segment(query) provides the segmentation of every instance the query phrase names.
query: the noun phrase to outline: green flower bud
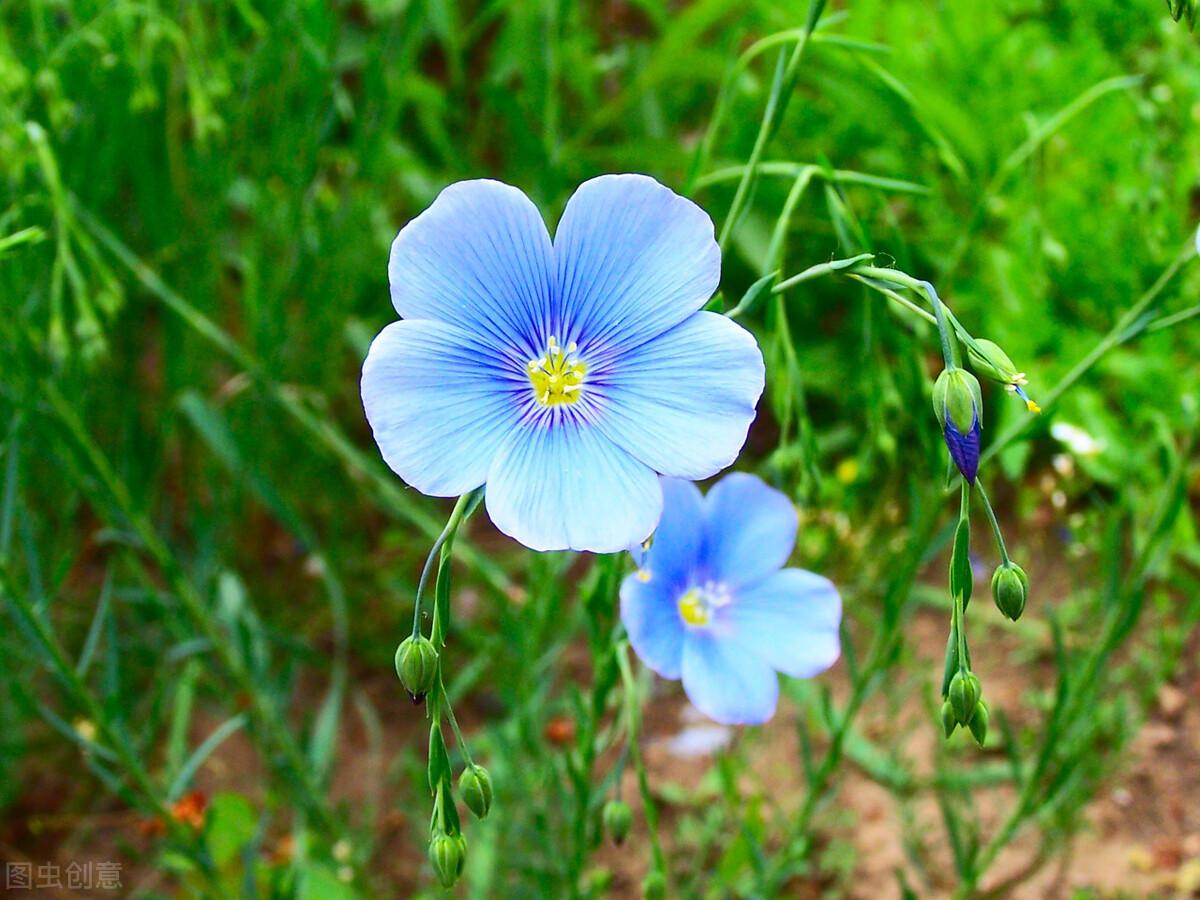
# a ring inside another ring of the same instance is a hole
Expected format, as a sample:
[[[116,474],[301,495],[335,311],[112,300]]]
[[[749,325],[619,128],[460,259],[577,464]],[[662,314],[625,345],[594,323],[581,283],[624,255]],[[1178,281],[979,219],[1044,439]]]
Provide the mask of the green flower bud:
[[[979,698],[979,680],[971,673],[957,672],[951,681],[948,696],[955,717],[959,724],[968,725],[974,715]]]
[[[493,799],[493,788],[490,776],[486,769],[477,765],[470,765],[462,773],[459,780],[459,791],[464,803],[476,817],[482,820],[488,815]]]
[[[451,888],[462,874],[466,853],[466,839],[460,834],[448,834],[444,832],[436,832],[432,838],[429,848],[429,860],[443,888]]]
[[[933,394],[934,410],[940,424],[945,428],[948,420],[960,434],[968,434],[981,417],[982,405],[981,389],[978,380],[963,368],[954,367],[943,370],[935,383]]]
[[[958,726],[958,722],[952,705],[949,700],[944,700],[941,710],[941,719],[944,731],[945,737],[949,738]]]
[[[1026,574],[1021,567],[1011,562],[1002,565],[995,570],[991,583],[994,602],[1003,615],[1013,621],[1017,621],[1023,613],[1029,590],[1029,582]]]
[[[989,715],[988,708],[985,702],[981,699],[977,703],[974,713],[969,725],[971,733],[978,745],[982,747],[985,745],[989,720]]]
[[[666,896],[666,879],[662,872],[654,870],[647,874],[642,884],[642,896],[643,900],[663,900]]]
[[[632,812],[629,805],[619,800],[608,801],[603,809],[602,818],[605,830],[614,843],[619,846],[624,842],[630,830],[632,822]]]
[[[433,688],[437,676],[438,654],[432,643],[421,634],[404,640],[398,647],[395,657],[395,665],[400,681],[415,703],[420,703],[428,692]]]
[[[967,345],[968,357],[973,368],[979,375],[1003,384],[1017,384],[1021,375],[1008,355],[994,342],[984,339],[976,339],[974,346]]]

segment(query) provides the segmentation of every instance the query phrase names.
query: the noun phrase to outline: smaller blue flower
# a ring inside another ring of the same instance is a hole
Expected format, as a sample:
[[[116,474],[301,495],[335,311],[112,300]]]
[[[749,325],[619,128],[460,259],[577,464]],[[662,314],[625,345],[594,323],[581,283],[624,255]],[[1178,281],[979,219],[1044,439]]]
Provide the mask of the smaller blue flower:
[[[624,579],[621,589],[621,617],[631,643],[643,662],[665,679],[681,679],[688,698],[704,714],[723,724],[761,724],[772,717],[778,700],[778,672],[794,677],[811,677],[829,668],[840,655],[841,600],[835,586],[825,578],[801,569],[783,568],[794,547],[798,526],[797,512],[786,496],[751,475],[736,472],[719,481],[704,498],[694,483],[663,477],[664,511],[650,546],[633,551],[640,570]]]

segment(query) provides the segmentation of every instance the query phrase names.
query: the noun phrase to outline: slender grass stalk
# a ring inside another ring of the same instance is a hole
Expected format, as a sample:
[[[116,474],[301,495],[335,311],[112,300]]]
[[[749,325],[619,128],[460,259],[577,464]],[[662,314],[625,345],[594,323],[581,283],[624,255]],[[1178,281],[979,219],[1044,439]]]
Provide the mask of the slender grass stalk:
[[[1092,86],[1031,131],[1028,137],[1006,156],[977,199],[972,214],[959,232],[959,236],[939,277],[944,280],[954,273],[962,261],[974,235],[986,218],[989,207],[1011,176],[1050,138],[1074,118],[1096,102],[1109,94],[1130,89],[1143,81],[1142,76],[1119,76],[1104,80]]]
[[[975,488],[982,502],[1002,560],[1002,564],[1008,564],[1010,560],[999,523],[988,496],[981,481],[976,480]]]
[[[861,706],[878,685],[883,674],[895,661],[897,645],[904,640],[899,626],[911,602],[912,587],[923,562],[922,548],[927,547],[937,520],[937,504],[929,504],[915,511],[916,519],[904,548],[897,553],[884,597],[881,621],[872,629],[873,637],[864,663],[855,673],[845,705],[835,720],[826,752],[809,783],[805,798],[799,810],[790,820],[788,833],[759,884],[761,896],[777,896],[795,860],[803,855],[807,847],[809,827],[845,755],[846,742]]]
[[[620,671],[625,699],[626,737],[629,749],[629,759],[635,771],[649,837],[654,868],[669,879],[669,874],[658,831],[658,811],[650,787],[640,747],[640,730],[641,718],[639,692],[629,659],[627,640],[621,640],[616,649],[616,659]]]
[[[1198,255],[1193,237],[1189,236],[1180,251],[1158,278],[1120,317],[1105,336],[1050,389],[1038,398],[1044,413],[1050,413],[1062,396],[1096,365],[1109,352],[1141,332],[1132,328],[1153,306],[1161,297],[1166,287],[1186,263]],[[1012,442],[1026,432],[1036,419],[1022,418],[1010,426],[988,447],[981,457],[981,465],[1001,452]]]
[[[229,896],[210,860],[198,842],[196,833],[175,818],[167,804],[166,793],[156,784],[122,730],[114,727],[107,712],[85,683],[54,634],[45,618],[14,583],[6,562],[0,560],[0,589],[13,609],[27,625],[43,651],[43,659],[64,688],[71,700],[95,726],[104,746],[110,750],[138,791],[144,804],[168,830],[171,836],[194,864],[213,896],[224,898]]]
[[[1181,463],[1176,466],[1163,490],[1155,521],[1150,530],[1150,537],[1137,554],[1122,585],[1117,588],[1118,602],[1110,605],[1097,638],[1089,642],[1090,651],[1079,668],[1071,673],[1069,683],[1060,685],[1060,691],[1065,690],[1065,698],[1053,711],[1036,760],[1026,776],[1017,800],[1004,821],[981,851],[957,889],[955,897],[963,900],[975,894],[977,886],[1003,849],[1009,845],[1020,829],[1037,810],[1044,790],[1044,777],[1054,761],[1064,730],[1081,715],[1088,715],[1084,707],[1100,683],[1102,668],[1122,642],[1130,635],[1142,609],[1146,580],[1172,536],[1173,526],[1184,508],[1184,487],[1188,466]],[[1060,679],[1066,680],[1066,673],[1060,673]]]
[[[757,168],[769,141],[773,137],[782,121],[794,88],[798,69],[810,36],[815,28],[825,5],[825,0],[811,0],[807,20],[802,34],[797,40],[789,55],[781,51],[772,85],[752,150],[736,188],[729,210],[723,222],[718,241],[722,251],[726,249],[735,229],[739,223],[758,176]]]
[[[287,767],[299,788],[300,798],[319,826],[338,837],[343,836],[344,827],[329,810],[317,785],[311,777],[309,765],[292,734],[250,673],[228,637],[203,599],[180,568],[172,552],[135,507],[126,487],[85,428],[76,411],[53,382],[44,382],[42,394],[61,425],[82,453],[103,487],[105,494],[132,528],[175,594],[192,623],[208,642],[226,674],[239,692],[250,700],[253,718],[271,745],[284,757]]]
[[[434,542],[423,566],[415,592],[412,635],[415,639],[420,633],[420,618],[424,593],[434,562],[438,558],[443,546],[452,546],[465,513],[481,489],[476,489],[460,496],[457,500],[443,529]]]
[[[383,472],[331,421],[314,413],[296,394],[274,380],[258,360],[214,322],[173,290],[106,227],[75,201],[76,214],[95,236],[134,276],[153,297],[178,316],[193,330],[240,366],[265,394],[322,446],[339,460],[354,481],[370,483],[369,495],[392,513],[416,526],[431,540],[437,537],[441,528],[435,517],[410,498],[400,486],[395,477]],[[460,557],[497,595],[506,595],[511,585],[503,569],[464,540],[459,547]]]

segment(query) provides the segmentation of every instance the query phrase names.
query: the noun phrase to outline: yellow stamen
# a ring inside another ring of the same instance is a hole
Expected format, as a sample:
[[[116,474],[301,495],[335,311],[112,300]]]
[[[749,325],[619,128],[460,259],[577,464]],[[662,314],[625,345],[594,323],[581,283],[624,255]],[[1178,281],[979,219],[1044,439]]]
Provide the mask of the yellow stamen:
[[[693,588],[679,598],[678,605],[680,614],[686,624],[694,626],[700,626],[707,625],[711,618],[711,610],[699,590]]]
[[[650,571],[646,569],[639,569],[637,573],[637,578],[640,582],[647,583],[650,581],[652,576]]]
[[[1026,403],[1028,411],[1035,414],[1040,414],[1042,410],[1038,404],[1031,399],[1027,399]]]
[[[528,361],[527,371],[531,386],[538,402],[545,406],[576,403],[581,395],[581,389],[587,369],[586,365],[575,357],[577,346],[572,340],[565,349],[560,347],[555,336],[549,336],[547,343],[547,353],[540,359]]]

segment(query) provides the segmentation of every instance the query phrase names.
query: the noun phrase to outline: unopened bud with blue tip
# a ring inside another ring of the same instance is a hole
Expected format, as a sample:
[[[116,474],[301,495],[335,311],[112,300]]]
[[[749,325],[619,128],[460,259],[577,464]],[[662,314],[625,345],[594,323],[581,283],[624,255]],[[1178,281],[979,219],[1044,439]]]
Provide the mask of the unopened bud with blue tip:
[[[982,401],[980,385],[977,379],[967,371],[958,367],[951,367],[944,370],[935,383],[933,394],[934,411],[943,429],[944,437],[952,459],[968,483],[974,485],[979,462]]]

